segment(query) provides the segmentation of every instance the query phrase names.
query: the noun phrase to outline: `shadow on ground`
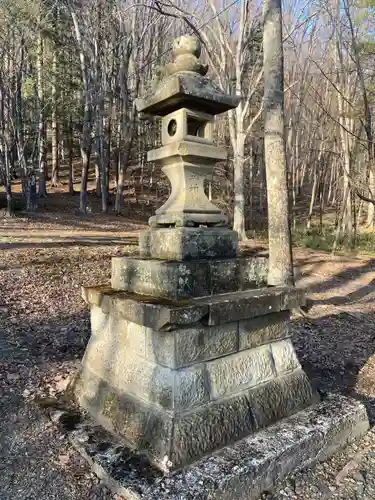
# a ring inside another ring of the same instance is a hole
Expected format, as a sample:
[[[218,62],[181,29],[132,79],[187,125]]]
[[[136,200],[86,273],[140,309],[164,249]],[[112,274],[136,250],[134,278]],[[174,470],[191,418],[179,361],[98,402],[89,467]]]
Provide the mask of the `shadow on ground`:
[[[40,238],[40,241],[28,241],[28,238],[23,238],[23,241],[6,242],[2,243],[0,238],[0,249],[10,249],[8,250],[26,248],[56,248],[76,246],[99,246],[118,245],[129,246],[138,245],[138,236],[128,236],[120,237],[116,236],[112,237],[94,236],[86,236],[82,235],[69,237],[63,236],[47,236],[44,238]],[[30,240],[37,239],[30,234]]]

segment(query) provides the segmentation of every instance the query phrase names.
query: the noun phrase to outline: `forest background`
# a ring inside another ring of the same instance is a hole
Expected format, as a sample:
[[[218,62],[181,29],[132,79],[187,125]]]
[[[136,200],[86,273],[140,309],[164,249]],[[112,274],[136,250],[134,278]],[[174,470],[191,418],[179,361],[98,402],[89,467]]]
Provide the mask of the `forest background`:
[[[262,5],[257,0],[147,1],[140,3],[125,0],[0,0],[0,191],[0,204],[7,216],[19,211],[51,211],[71,206],[80,214],[114,213],[128,218],[137,213],[145,220],[169,195],[169,183],[160,170],[146,160],[147,151],[160,145],[159,122],[140,119],[135,108],[135,99],[146,91],[159,66],[170,60],[172,40],[184,32],[198,35],[203,45],[202,59],[209,64],[209,74],[224,91],[242,96],[238,109],[216,118],[215,140],[229,149],[228,161],[217,164],[206,186],[209,197],[227,213],[243,240],[254,234],[261,235],[267,228],[267,196],[272,196],[272,187],[266,188],[264,159]],[[373,130],[375,27],[375,0],[284,0],[283,9],[285,132],[290,202],[295,243],[334,250],[341,246],[375,249],[375,172]]]

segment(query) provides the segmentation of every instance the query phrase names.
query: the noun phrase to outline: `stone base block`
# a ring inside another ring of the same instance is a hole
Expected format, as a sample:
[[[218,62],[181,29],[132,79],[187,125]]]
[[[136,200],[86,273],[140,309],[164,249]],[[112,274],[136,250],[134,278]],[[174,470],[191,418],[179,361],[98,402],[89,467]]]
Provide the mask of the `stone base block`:
[[[117,257],[112,259],[112,277],[111,284],[114,289],[126,291],[142,295],[177,300],[181,300],[196,297],[201,297],[249,289],[266,284],[268,268],[268,260],[263,257],[251,257],[238,259],[194,260],[182,262],[132,258],[133,257]]]
[[[139,236],[139,249],[141,258],[149,258],[176,261],[180,261],[202,259],[214,259],[219,258],[223,259],[234,258],[237,256],[238,246],[238,233],[224,228],[165,228],[161,229],[150,230],[141,232]]]
[[[155,404],[147,403],[142,399],[131,394],[122,392],[110,385],[104,378],[97,375],[84,365],[76,390],[80,404],[101,424],[126,442],[134,449],[145,455],[157,467],[162,470],[176,470],[212,452],[232,443],[308,406],[316,399],[312,391],[310,383],[304,372],[300,369],[273,379],[263,384],[240,391],[233,395],[208,402],[195,408],[167,410]],[[223,391],[214,393],[221,386],[220,377],[228,376],[228,369],[216,374],[216,388],[213,393],[218,397],[223,395]],[[234,380],[238,384],[239,369]],[[183,406],[192,405],[189,399]],[[195,387],[191,394],[197,394]]]
[[[118,357],[135,356],[163,367],[177,369],[199,364],[220,358],[227,357],[237,352],[270,344],[274,347],[280,345],[280,341],[285,341],[290,337],[289,320],[290,315],[289,311],[284,311],[257,317],[251,320],[237,321],[220,325],[208,326],[198,322],[189,326],[165,331],[161,331],[132,322],[118,314],[115,308],[111,310],[104,310],[95,304],[91,306],[91,325],[92,335],[86,350],[86,361],[91,356],[95,365],[95,370],[104,370],[106,365],[110,364],[108,370],[113,368],[113,358]]]
[[[86,350],[83,362],[84,368],[96,375],[120,393],[132,395],[166,410],[184,411],[189,410],[220,399],[229,397],[246,389],[251,389],[291,373],[301,368],[290,339],[277,340],[254,348],[238,351],[238,324],[232,323],[223,326],[192,329],[184,329],[163,333],[134,324],[125,320],[119,321],[111,316],[107,321],[104,317],[103,326],[99,325],[98,316],[101,312],[95,306],[92,311],[93,332]],[[196,330],[200,334],[203,330],[205,344],[193,345],[197,341]],[[283,324],[279,323],[278,333],[283,334]],[[184,354],[180,353],[182,343]],[[164,349],[164,356],[159,354]]]
[[[299,412],[261,431],[200,460],[191,466],[166,476],[152,465],[142,456],[125,446],[110,434],[87,420],[78,425],[76,429],[68,433],[69,439],[74,446],[91,465],[94,471],[113,492],[125,498],[135,500],[242,500],[257,499],[265,491],[272,491],[278,482],[294,471],[313,466],[316,462],[325,460],[337,451],[366,433],[369,427],[366,411],[363,405],[357,401],[338,394],[332,394],[319,404]],[[196,428],[193,432],[199,434],[200,430]]]
[[[76,392],[82,405],[106,428],[147,456],[160,469],[178,469],[200,458],[299,410],[313,403],[315,399],[309,380],[302,370],[289,337],[288,324],[290,309],[303,302],[304,293],[295,288],[275,287],[219,295],[176,302],[135,295],[107,288],[89,288],[84,290],[84,297],[91,307],[92,334],[83,359],[83,367]]]
[[[226,324],[235,321],[242,321],[242,328],[246,331],[246,322],[251,319],[293,309],[306,303],[304,291],[294,287],[274,287],[251,290],[180,301],[175,301],[134,294],[116,290],[107,286],[100,286],[96,287],[83,287],[82,294],[85,301],[92,306],[99,306],[105,315],[111,313],[140,325],[162,331],[172,331],[199,323],[206,326],[212,326]]]
[[[225,227],[228,223],[228,217],[223,214],[219,211],[215,213],[165,213],[153,216],[149,219],[148,223],[152,228],[165,227],[199,227],[200,225],[204,225],[208,227]]]

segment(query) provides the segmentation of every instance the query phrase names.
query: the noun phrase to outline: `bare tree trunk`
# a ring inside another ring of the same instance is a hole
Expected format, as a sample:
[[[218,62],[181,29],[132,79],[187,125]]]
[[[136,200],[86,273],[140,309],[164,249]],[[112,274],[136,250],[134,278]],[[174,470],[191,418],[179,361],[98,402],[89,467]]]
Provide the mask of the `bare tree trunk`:
[[[247,226],[249,229],[253,229],[253,174],[254,170],[253,159],[253,149],[252,144],[250,141],[249,154],[249,200],[248,221],[248,226]]]
[[[9,153],[8,148],[5,148],[5,149],[3,157],[5,164],[5,180],[4,178],[6,196],[7,206],[7,216],[11,218],[14,214],[13,207],[12,193],[11,178],[11,173]]]
[[[45,144],[45,135],[44,112],[44,103],[43,80],[43,41],[42,34],[39,33],[38,41],[37,62],[37,82],[38,104],[39,114],[38,137],[39,164],[38,167],[38,178],[39,182],[38,189],[39,196],[44,197],[47,195],[46,186],[46,175],[45,177],[46,169]]]
[[[345,188],[344,195],[343,199],[338,218],[335,236],[335,238],[332,249],[332,254],[335,254],[338,245],[340,241],[343,230],[343,223],[344,217],[349,195],[349,188]]]
[[[87,190],[88,174],[90,162],[90,147],[86,140],[82,138],[81,144],[81,148],[82,168],[81,174],[80,197],[80,212],[84,214],[87,212]]]
[[[51,124],[52,132],[52,168],[51,185],[56,187],[59,183],[59,131],[57,114],[57,99],[58,101],[57,83],[58,79],[57,74],[57,58],[56,47],[54,50],[52,70],[52,87],[51,91],[52,103]]]
[[[118,177],[116,195],[115,201],[115,205],[114,209],[116,214],[118,215],[121,213],[121,209],[123,193],[125,176],[125,165],[127,165],[128,161],[128,155],[125,151],[123,160],[121,162],[121,152],[119,155],[119,160]]]
[[[120,98],[119,103],[120,113],[119,131],[118,175],[114,212],[118,215],[120,214],[123,194],[125,172],[128,166],[133,138],[134,133],[135,115],[135,106],[131,107],[129,100],[128,77],[128,71],[132,47],[128,44],[122,48],[124,48],[119,72],[120,86]],[[126,145],[122,156],[121,151],[122,140],[126,141]],[[133,27],[136,18],[134,14],[133,19]],[[138,88],[139,83],[135,83],[135,87]],[[139,82],[139,78],[137,76],[135,81]]]
[[[68,143],[69,147],[68,156],[68,184],[69,194],[74,195],[74,168],[73,164],[74,154],[74,145],[73,124],[73,120],[71,115],[70,114],[69,121],[69,138]]]
[[[99,198],[101,195],[101,183],[100,166],[98,162],[100,161],[99,158],[99,154],[97,150],[95,169],[95,186],[96,196]]]
[[[237,232],[240,240],[242,241],[247,239],[245,228],[245,207],[244,184],[244,144],[245,138],[243,132],[237,131],[237,141],[236,152],[234,162],[234,205],[233,226],[233,230]]]
[[[357,39],[350,12],[350,7],[347,0],[343,0],[343,4],[349,24],[351,35],[352,49],[353,53],[362,94],[365,122],[364,126],[367,140],[367,156],[370,172],[370,197],[375,200],[374,157],[374,146],[372,124],[372,117],[371,108],[369,104],[365,80],[360,57],[360,50],[357,43]],[[375,219],[374,204],[370,202],[368,210],[368,215],[367,224],[373,229],[375,229]]]
[[[71,16],[73,21],[77,43],[79,48],[81,68],[84,91],[84,109],[83,128],[81,136],[80,145],[82,162],[82,166],[80,198],[80,213],[86,213],[87,209],[87,187],[89,166],[90,162],[91,146],[92,116],[92,105],[89,84],[89,79],[84,46],[83,43],[77,17],[74,11],[71,11]]]
[[[318,166],[314,166],[314,179],[311,197],[310,202],[309,211],[307,221],[306,229],[309,230],[311,229],[311,223],[315,202],[317,193],[318,185],[318,175],[317,170]]]
[[[294,281],[290,224],[289,213],[289,205],[287,181],[287,170],[284,129],[284,81],[281,0],[263,0],[263,11],[264,30],[263,39],[264,61],[264,100],[265,104],[264,123],[265,158],[267,186],[269,247],[269,268],[268,281],[269,285],[293,285]]]
[[[373,229],[374,228],[375,216],[375,206],[372,202],[368,204],[367,217],[367,226]],[[372,166],[370,163],[369,178],[369,183],[370,197],[374,199],[375,199],[375,178]]]

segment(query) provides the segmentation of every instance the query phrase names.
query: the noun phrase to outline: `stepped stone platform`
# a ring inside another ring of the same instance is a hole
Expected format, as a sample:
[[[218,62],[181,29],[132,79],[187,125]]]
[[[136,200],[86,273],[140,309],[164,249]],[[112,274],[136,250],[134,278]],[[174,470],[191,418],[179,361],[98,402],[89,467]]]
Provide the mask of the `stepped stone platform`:
[[[312,466],[319,461],[323,461],[342,448],[365,434],[368,429],[368,420],[364,406],[357,401],[338,394],[331,394],[323,401],[269,427],[220,450],[213,455],[203,458],[191,466],[166,476],[146,460],[91,421],[85,420],[72,431],[68,431],[68,438],[81,455],[85,458],[99,478],[114,492],[126,499],[137,500],[257,500],[263,491],[272,491],[279,481],[291,473]]]
[[[111,289],[107,287],[84,288],[84,297],[91,307],[92,336],[86,350],[81,377],[76,389],[81,403],[97,420],[147,455],[161,469],[176,469],[191,463],[206,454],[256,431],[309,405],[316,400],[309,381],[300,365],[289,337],[289,310],[303,302],[303,294],[298,289],[285,287],[266,288],[195,298],[185,301],[169,301]]]

